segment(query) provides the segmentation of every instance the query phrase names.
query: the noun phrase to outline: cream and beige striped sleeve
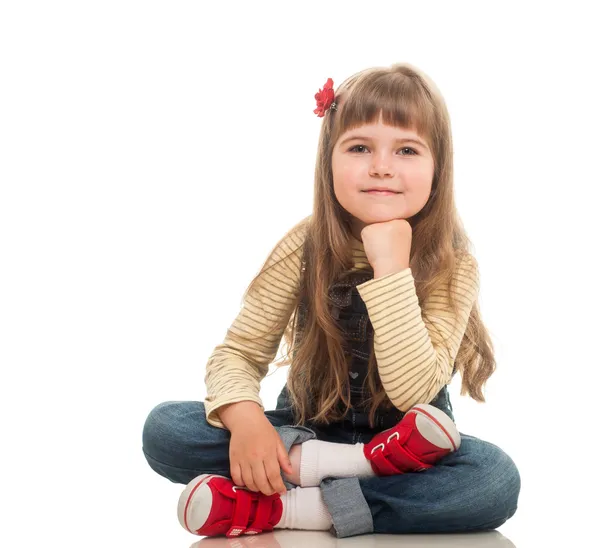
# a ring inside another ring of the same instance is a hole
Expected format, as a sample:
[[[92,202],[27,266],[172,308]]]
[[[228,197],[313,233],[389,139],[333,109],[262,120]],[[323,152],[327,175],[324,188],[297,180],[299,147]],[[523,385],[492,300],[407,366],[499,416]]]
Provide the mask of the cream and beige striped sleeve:
[[[468,253],[455,271],[453,285],[456,291],[456,300],[460,309],[459,315],[455,316],[448,303],[449,296],[443,288],[435,291],[423,305],[424,315],[419,304],[411,268],[379,278],[374,278],[356,287],[365,303],[374,332],[374,350],[382,384],[389,398],[398,409],[405,412],[418,403],[429,403],[452,378],[454,362],[464,335],[470,314],[479,291],[479,271],[476,259]]]
[[[270,266],[283,257],[282,262],[274,266],[260,278],[253,290],[246,295],[241,310],[229,328],[223,343],[216,346],[210,357],[206,366],[205,381],[207,393],[204,403],[208,423],[215,427],[226,428],[218,416],[218,409],[227,404],[247,400],[256,402],[265,410],[259,394],[260,383],[268,372],[269,365],[274,359],[278,351],[285,326],[271,335],[266,335],[272,326],[285,316],[288,321],[291,315],[290,303],[298,294],[301,271],[301,255],[304,236],[302,230],[293,229],[274,247],[274,254],[266,266]],[[255,342],[242,341],[235,335],[257,337]]]

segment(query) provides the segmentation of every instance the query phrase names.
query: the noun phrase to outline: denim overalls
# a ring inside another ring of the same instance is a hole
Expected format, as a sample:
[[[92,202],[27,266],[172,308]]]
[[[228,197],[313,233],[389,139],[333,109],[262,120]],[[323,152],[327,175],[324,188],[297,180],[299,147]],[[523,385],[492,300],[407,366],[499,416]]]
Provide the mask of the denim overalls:
[[[368,391],[362,388],[367,372],[371,340],[375,334],[365,304],[356,286],[373,278],[373,273],[366,271],[356,271],[329,286],[329,295],[334,303],[332,310],[333,315],[345,335],[351,349],[345,352],[351,355],[349,374],[351,400],[351,407],[339,426],[354,433],[352,443],[360,442],[362,438],[361,433],[373,433],[369,426],[368,411],[363,404]],[[401,420],[405,413],[394,408],[375,412],[375,431],[381,431],[393,427]],[[454,421],[448,390],[445,385],[431,402],[426,402],[442,410]],[[283,387],[277,401],[277,409],[290,408],[287,386]],[[309,427],[314,428],[313,424],[308,422]],[[316,427],[322,429],[322,425]]]

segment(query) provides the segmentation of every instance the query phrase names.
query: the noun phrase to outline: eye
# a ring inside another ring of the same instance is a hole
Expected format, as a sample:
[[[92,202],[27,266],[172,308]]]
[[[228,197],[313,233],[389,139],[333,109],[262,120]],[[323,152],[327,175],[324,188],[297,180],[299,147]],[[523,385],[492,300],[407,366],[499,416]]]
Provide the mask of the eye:
[[[407,150],[411,151],[411,154],[408,155],[416,155],[418,154],[413,148],[409,147],[404,147],[398,150]],[[355,152],[357,148],[367,148],[363,145],[355,145],[349,149],[349,152]]]

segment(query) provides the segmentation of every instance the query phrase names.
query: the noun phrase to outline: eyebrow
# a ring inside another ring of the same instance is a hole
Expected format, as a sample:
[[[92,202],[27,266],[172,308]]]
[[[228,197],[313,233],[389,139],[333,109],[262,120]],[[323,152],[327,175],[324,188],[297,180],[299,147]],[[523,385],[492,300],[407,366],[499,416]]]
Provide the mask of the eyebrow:
[[[399,142],[410,142],[415,143],[428,149],[427,145],[422,141],[417,139],[409,138],[399,138],[394,141]],[[354,140],[361,140],[370,141],[371,138],[364,136],[350,136],[342,141],[339,146],[341,146],[347,142]]]

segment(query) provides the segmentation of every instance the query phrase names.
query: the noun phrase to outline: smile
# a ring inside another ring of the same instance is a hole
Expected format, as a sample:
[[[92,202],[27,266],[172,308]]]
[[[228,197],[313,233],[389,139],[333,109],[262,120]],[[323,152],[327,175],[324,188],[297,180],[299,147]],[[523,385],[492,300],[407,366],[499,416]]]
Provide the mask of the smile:
[[[396,192],[390,191],[371,190],[365,192],[370,195],[383,196],[390,196],[399,194],[401,194]]]

